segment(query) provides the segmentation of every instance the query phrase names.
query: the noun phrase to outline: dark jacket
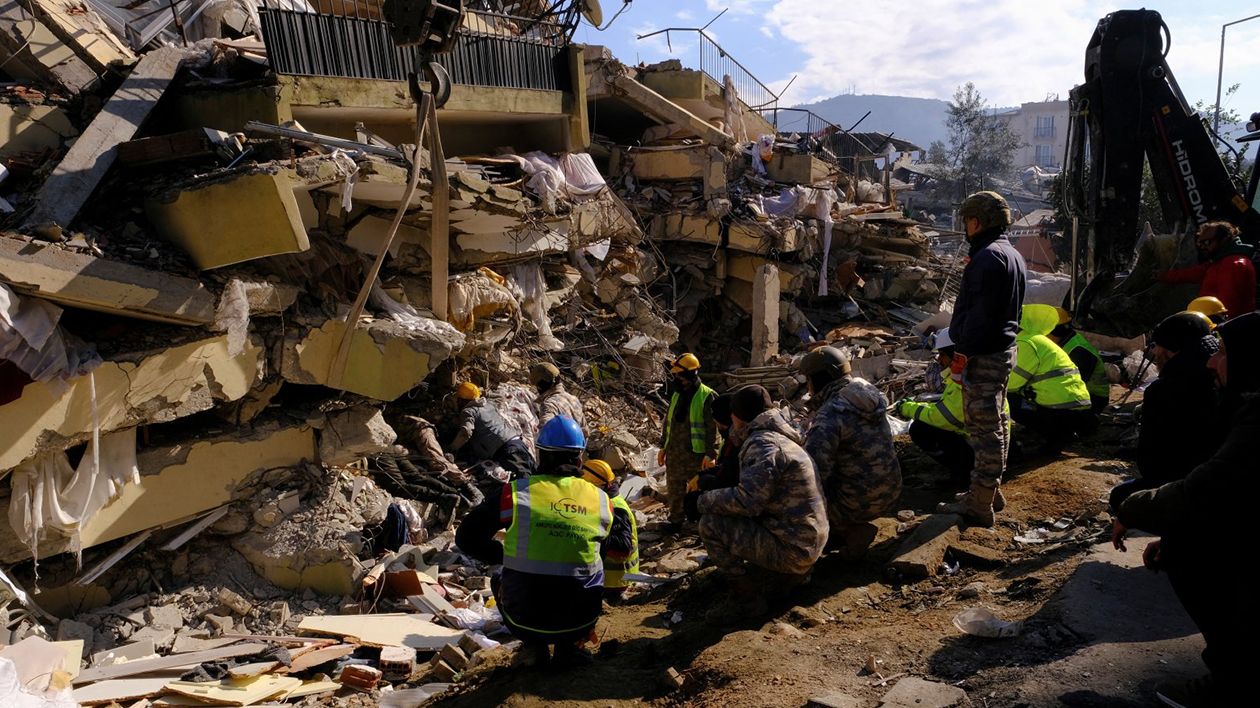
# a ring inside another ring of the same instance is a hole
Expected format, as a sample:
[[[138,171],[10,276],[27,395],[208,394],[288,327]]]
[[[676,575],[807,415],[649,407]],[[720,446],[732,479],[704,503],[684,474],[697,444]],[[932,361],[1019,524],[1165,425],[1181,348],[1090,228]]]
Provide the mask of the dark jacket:
[[[1137,453],[1137,464],[1142,478],[1161,484],[1183,478],[1194,468],[1208,459],[1221,443],[1224,434],[1218,421],[1218,400],[1213,375],[1206,367],[1207,360],[1218,347],[1216,338],[1209,336],[1177,353],[1163,368],[1158,378],[1147,387],[1144,395]]]
[[[969,260],[964,269],[960,291],[956,299],[950,326],[950,334],[955,343],[956,351],[967,356],[991,354],[1007,350],[1015,342],[1026,286],[1026,269],[1024,261],[1005,236],[1003,230],[989,229],[976,234],[970,243]]]
[[[585,578],[537,575],[504,568],[495,589],[496,599],[519,626],[544,630],[579,627],[598,618],[602,607],[603,575]],[[500,512],[512,509],[512,490],[510,484],[504,486],[499,494],[492,495],[465,516],[456,532],[456,545],[466,554],[487,565],[503,564],[503,545],[493,537],[498,531],[510,525],[511,515]],[[614,517],[609,535],[600,546],[603,553],[628,554],[633,547],[632,527],[623,510],[614,508]],[[515,634],[521,639],[546,640],[509,624]],[[570,473],[577,477],[577,468],[568,468]]]

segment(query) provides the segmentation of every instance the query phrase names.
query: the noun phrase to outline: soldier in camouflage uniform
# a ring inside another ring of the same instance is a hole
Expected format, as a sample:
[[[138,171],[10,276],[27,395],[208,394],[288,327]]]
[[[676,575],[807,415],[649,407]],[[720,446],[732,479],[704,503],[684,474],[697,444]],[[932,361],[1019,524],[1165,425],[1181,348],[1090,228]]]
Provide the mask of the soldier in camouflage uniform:
[[[866,522],[885,515],[895,508],[901,493],[902,477],[886,413],[888,402],[878,388],[863,379],[851,376],[851,363],[839,349],[823,346],[802,358],[799,368],[809,387],[812,415],[805,434],[804,447],[817,467],[826,499],[833,543],[858,553],[874,538],[874,527]]]
[[[801,438],[779,409],[773,407],[768,393],[760,386],[751,386],[734,393],[731,415],[737,427],[746,427],[748,436],[741,448],[739,483],[734,487],[687,495],[688,514],[700,516],[699,532],[710,558],[720,569],[733,576],[729,601],[714,608],[706,617],[720,623],[732,618],[765,612],[765,592],[768,587],[782,589],[804,583],[829,538],[826,507],[812,460],[800,445]]]
[[[560,372],[556,366],[547,361],[530,366],[530,380],[539,393],[535,401],[537,408],[539,429],[554,417],[560,416],[567,417],[573,420],[586,432],[586,425],[583,405],[576,396],[566,391],[564,385],[560,380]]]
[[[970,490],[955,503],[938,505],[938,512],[962,514],[969,522],[984,526],[994,525],[994,504],[1005,469],[1009,440],[1008,418],[1005,407],[1008,380],[1016,359],[1016,340],[1025,290],[1026,272],[1024,260],[1004,235],[1011,222],[1011,214],[1004,198],[993,192],[979,192],[968,197],[959,208],[970,247],[950,325],[950,332],[956,346],[950,375],[963,386],[965,425],[975,456]]]

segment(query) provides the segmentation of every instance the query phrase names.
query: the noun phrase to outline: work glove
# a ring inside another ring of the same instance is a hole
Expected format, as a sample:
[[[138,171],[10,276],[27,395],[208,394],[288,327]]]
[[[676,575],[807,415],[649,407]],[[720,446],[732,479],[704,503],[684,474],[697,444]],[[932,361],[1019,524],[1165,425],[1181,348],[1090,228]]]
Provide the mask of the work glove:
[[[664,466],[666,463],[666,453],[663,449],[658,452],[657,458],[657,462],[658,466]]]
[[[913,412],[911,404],[914,403],[913,399],[907,397],[901,399],[896,402],[894,410],[900,416],[907,419],[913,418]]]
[[[697,491],[693,491],[685,495],[683,503],[684,509],[684,514],[686,519],[694,522],[698,522],[701,516],[698,506],[698,502],[701,492]]]
[[[686,492],[688,493],[695,492],[700,490],[700,477],[701,476],[697,475],[690,478],[686,486]]]
[[[717,464],[711,456],[705,456],[702,460],[700,466],[701,470],[707,470],[712,468]]]
[[[951,379],[961,386],[963,382],[963,376],[969,359],[966,355],[956,352],[952,360],[950,369],[951,373]]]

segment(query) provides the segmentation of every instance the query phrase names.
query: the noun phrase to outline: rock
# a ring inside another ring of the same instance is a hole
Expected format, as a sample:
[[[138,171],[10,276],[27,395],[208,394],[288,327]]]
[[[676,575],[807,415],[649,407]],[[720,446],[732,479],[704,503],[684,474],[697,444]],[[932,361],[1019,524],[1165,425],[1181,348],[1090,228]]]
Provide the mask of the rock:
[[[151,626],[147,626],[139,629],[129,636],[130,643],[151,642],[156,648],[163,648],[171,646],[175,640],[176,631],[174,628]]]
[[[769,634],[782,636],[794,639],[804,637],[805,633],[799,629],[791,625],[784,622],[774,622],[768,630]]]
[[[234,535],[249,530],[251,517],[243,512],[233,510],[220,519],[211,526],[210,531],[219,535]]]
[[[95,631],[90,625],[65,618],[57,625],[56,636],[56,641],[83,640],[83,649],[82,654],[84,658],[90,655],[94,643]]]
[[[148,623],[153,626],[177,630],[184,626],[184,616],[182,610],[174,603],[160,606],[153,606],[146,608],[144,615]]]
[[[901,510],[897,512],[896,517],[899,521],[904,522],[910,522],[917,516],[913,510]]]
[[[904,577],[911,578],[922,578],[934,576],[942,564],[947,549],[954,543],[958,541],[960,532],[958,526],[961,519],[957,514],[935,514],[926,519],[903,541],[890,565],[892,569]]]
[[[279,627],[284,625],[290,620],[290,609],[289,604],[284,600],[274,602],[270,610],[270,619],[273,624]]]
[[[252,604],[243,597],[228,588],[224,587],[219,589],[217,596],[217,600],[225,607],[236,614],[241,616],[245,616],[249,614],[253,608]]]
[[[972,705],[965,692],[961,688],[928,681],[915,677],[905,677],[898,681],[895,687],[884,696],[880,704],[880,708],[953,708]]]
[[[982,569],[990,569],[1006,565],[1006,558],[1002,552],[964,539],[958,539],[949,544],[949,553],[962,564]]]
[[[669,667],[663,675],[661,680],[663,685],[669,690],[677,690],[683,688],[686,683],[686,677],[681,674],[673,667]]]
[[[865,704],[865,702],[843,693],[835,692],[830,692],[822,695],[810,697],[806,704],[806,708],[862,708]]]
[[[221,634],[227,633],[231,633],[235,631],[235,625],[234,620],[230,617],[212,614],[208,614],[203,617],[207,623]]]
[[[986,587],[984,583],[979,581],[968,584],[959,591],[958,596],[961,599],[973,599],[979,597]]]
[[[677,573],[688,573],[697,570],[700,566],[699,557],[704,555],[704,551],[697,549],[684,549],[669,552],[657,562],[657,567],[660,572],[672,574]]]
[[[376,454],[390,451],[397,438],[395,431],[387,424],[380,409],[362,406],[329,415],[320,436],[320,458],[323,463],[329,465],[346,464],[369,454]]]
[[[253,512],[253,517],[254,523],[265,528],[273,527],[286,517],[277,504],[269,503],[260,507]]]

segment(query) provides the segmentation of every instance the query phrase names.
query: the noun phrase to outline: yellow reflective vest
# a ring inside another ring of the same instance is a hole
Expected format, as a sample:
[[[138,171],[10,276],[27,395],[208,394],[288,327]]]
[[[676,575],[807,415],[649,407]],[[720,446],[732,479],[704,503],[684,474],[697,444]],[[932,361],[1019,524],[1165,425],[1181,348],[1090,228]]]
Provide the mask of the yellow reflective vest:
[[[630,553],[622,560],[607,559],[604,564],[605,568],[605,580],[604,587],[609,588],[619,588],[626,587],[628,583],[624,579],[625,573],[639,573],[639,566],[637,524],[634,514],[625,499],[619,496],[614,496],[611,500],[614,509],[621,509],[628,515],[632,534],[632,545]]]
[[[950,378],[946,378],[944,392],[938,400],[929,402],[903,401],[898,408],[898,415],[944,430],[966,435],[965,424],[965,412],[962,387]],[[1009,404],[1004,402],[1005,407],[1009,415]]]
[[[1089,353],[1097,361],[1089,377],[1085,382],[1090,395],[1105,400],[1109,399],[1110,393],[1110,381],[1107,375],[1106,366],[1096,348],[1092,345],[1078,332],[1061,346],[1070,358],[1075,350],[1082,349]]]
[[[691,398],[689,412],[691,446],[694,453],[703,455],[706,451],[706,423],[704,415],[705,404],[715,393],[712,389],[701,382]],[[665,422],[665,434],[663,448],[668,448],[669,438],[675,410],[681,396],[676,392],[671,397]]]
[[[612,503],[604,491],[579,477],[534,475],[528,478],[516,480],[512,487],[511,520],[504,539],[504,567],[526,573],[545,575],[579,577],[596,577],[604,571],[600,555],[600,543],[610,532],[613,518]]]
[[[1056,326],[1058,318],[1057,311],[1048,305],[1025,305],[1016,341],[1017,347],[1017,361],[1008,381],[1008,393],[1015,393],[1030,387],[1034,402],[1043,408],[1077,410],[1091,408],[1089,392],[1074,363],[1065,351],[1046,336]]]

